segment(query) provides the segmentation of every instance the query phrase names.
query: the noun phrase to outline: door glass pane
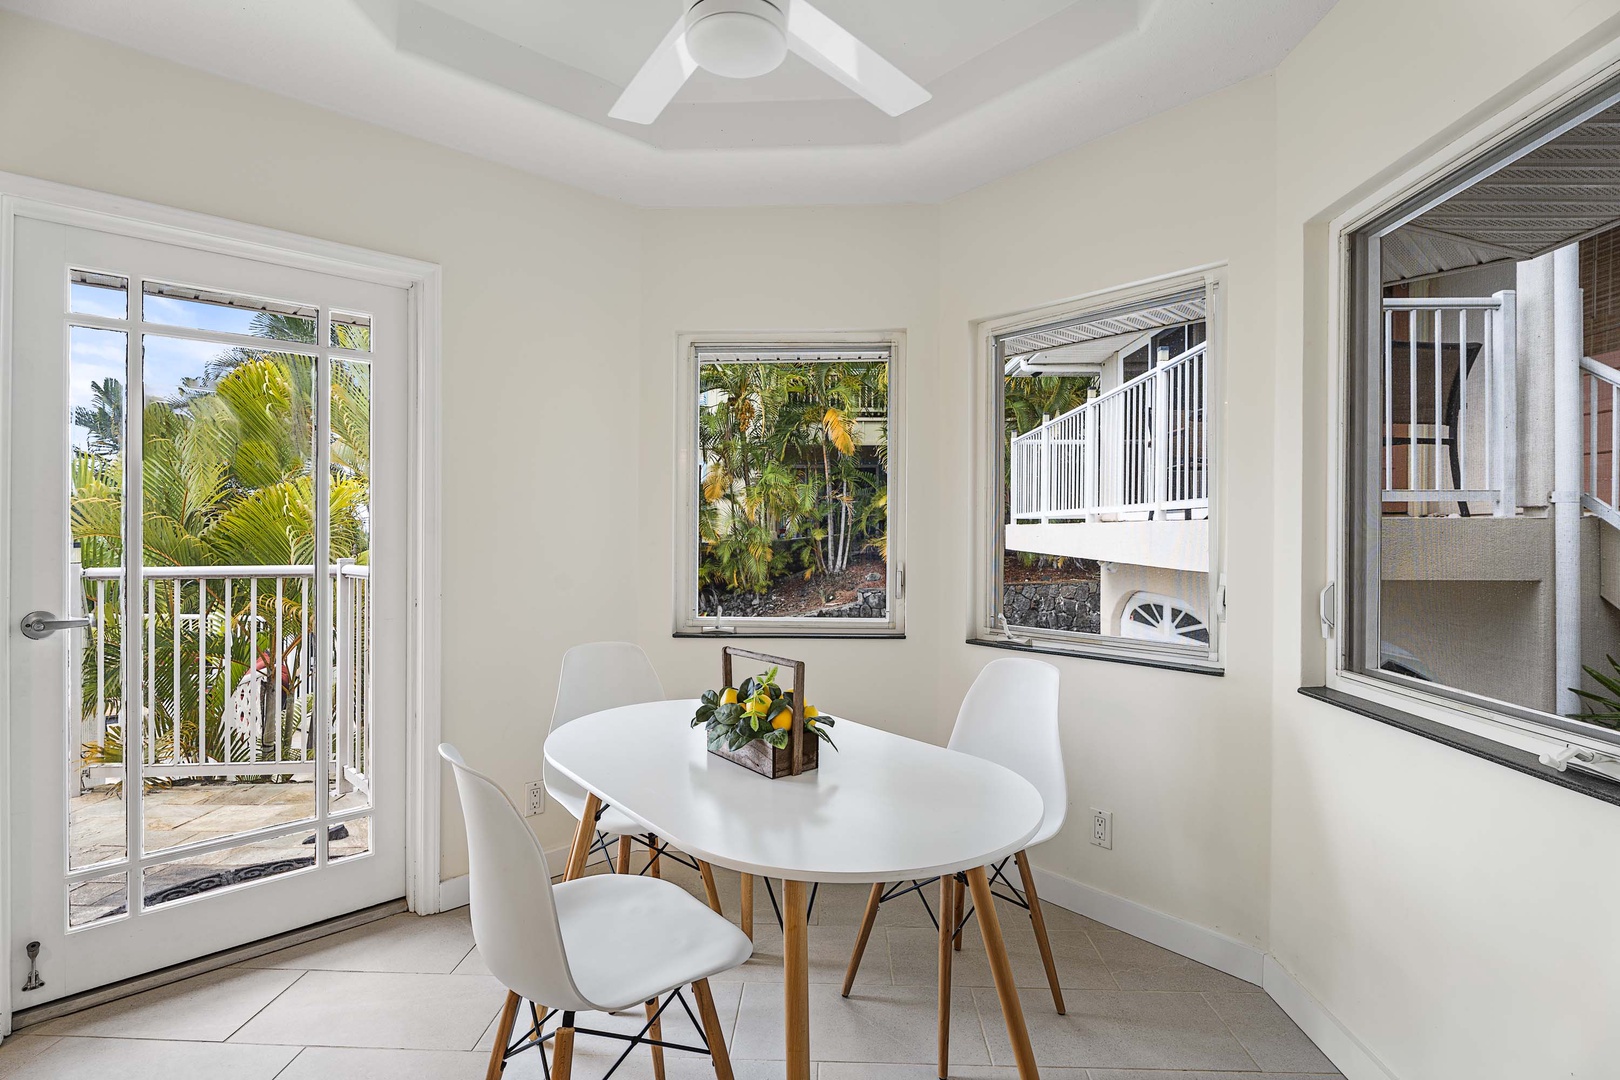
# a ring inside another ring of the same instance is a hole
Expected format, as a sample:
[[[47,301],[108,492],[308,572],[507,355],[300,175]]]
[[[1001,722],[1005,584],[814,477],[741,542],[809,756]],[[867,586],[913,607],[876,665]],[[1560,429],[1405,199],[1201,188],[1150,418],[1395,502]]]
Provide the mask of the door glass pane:
[[[245,296],[213,290],[148,281],[143,284],[142,311],[146,322],[205,331],[218,331],[290,342],[311,344],[315,343],[317,311],[313,306]]]
[[[77,927],[127,914],[126,874],[122,872],[76,883],[69,886],[69,927]]]
[[[237,846],[150,866],[143,873],[144,907],[148,909],[210,892],[312,868],[315,863],[315,835],[311,832],[296,832],[286,836]]]
[[[310,759],[313,600],[313,362],[309,357],[148,334],[142,339],[145,370],[143,530],[147,651],[143,687],[146,721],[146,851],[157,851],[314,816],[313,763]],[[269,849],[300,847],[296,837],[266,843]]]
[[[366,815],[332,826],[329,832],[329,860],[335,861],[365,854],[370,851],[370,833],[371,817]]]
[[[333,727],[334,755],[329,775],[332,788],[331,813],[370,804],[370,751],[368,733],[371,678],[370,545],[371,372],[369,363],[336,359],[332,362],[331,433],[331,539],[334,625],[333,674]]]
[[[333,347],[359,352],[371,352],[371,318],[365,315],[332,312],[329,343]]]
[[[74,270],[70,272],[70,311],[79,314],[85,314],[117,319],[126,319],[128,310],[127,293],[127,279],[121,276],[97,273],[92,271]]]
[[[71,552],[70,561],[72,616],[89,616],[93,623],[84,631],[73,635],[68,652],[70,689],[67,742],[77,766],[69,777],[69,867],[76,869],[125,856],[126,824],[123,785],[123,736],[120,665],[122,574],[122,455],[127,334],[123,332],[71,326],[69,336],[69,420]]]

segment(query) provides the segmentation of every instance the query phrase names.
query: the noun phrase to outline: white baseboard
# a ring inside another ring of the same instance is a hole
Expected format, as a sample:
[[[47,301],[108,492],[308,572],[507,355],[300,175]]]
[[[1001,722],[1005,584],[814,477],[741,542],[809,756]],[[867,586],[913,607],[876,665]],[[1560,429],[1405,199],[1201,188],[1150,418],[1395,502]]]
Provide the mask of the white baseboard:
[[[1050,902],[1256,985],[1262,985],[1265,969],[1266,952],[1212,930],[1059,875],[1037,868],[1035,873],[1042,902]]]
[[[1395,1074],[1324,1006],[1306,990],[1276,958],[1268,954],[1265,958],[1263,986],[1267,993],[1335,1065],[1347,1080],[1396,1080]]]

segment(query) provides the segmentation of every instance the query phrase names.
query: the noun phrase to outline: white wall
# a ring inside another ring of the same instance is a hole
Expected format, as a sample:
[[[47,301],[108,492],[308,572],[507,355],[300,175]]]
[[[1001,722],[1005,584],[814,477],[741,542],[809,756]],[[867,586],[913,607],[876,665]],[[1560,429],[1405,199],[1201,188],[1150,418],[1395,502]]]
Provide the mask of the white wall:
[[[634,583],[620,572],[634,557],[636,441],[598,438],[615,415],[636,414],[638,393],[633,360],[641,269],[637,212],[611,201],[29,20],[0,14],[0,169],[439,263],[443,265],[443,736],[492,769],[510,791],[539,776],[539,755],[562,649],[578,640],[634,634]],[[453,794],[444,809],[444,874],[465,873],[465,839]],[[564,467],[568,484],[546,481]]]
[[[1620,1068],[1620,957],[1608,898],[1620,892],[1616,808],[1295,695],[1298,684],[1320,681],[1323,654],[1315,616],[1316,591],[1324,579],[1327,406],[1327,219],[1617,32],[1614,2],[1478,0],[1359,0],[1339,4],[1281,66],[1276,76],[1278,101],[1276,527],[1276,668],[1273,686],[1273,824],[1270,949],[1281,964],[1402,1080],[1615,1076]]]
[[[1114,811],[1114,849],[1090,847],[1083,828],[1068,828],[1033,856],[1046,869],[1258,945],[1266,939],[1269,778],[1265,701],[1270,676],[1271,534],[1264,512],[1271,484],[1274,108],[1272,80],[1265,77],[1213,95],[946,203],[941,214],[941,441],[936,448],[955,477],[972,475],[970,322],[1219,261],[1229,263],[1223,433],[1218,447],[1227,484],[1230,614],[1226,676],[1217,678],[1082,660],[1061,659],[1065,759],[1072,793],[1071,816],[1089,817],[1089,806]],[[945,700],[957,700],[994,651],[962,643],[970,623],[973,519],[969,484],[958,481],[937,492],[948,508],[945,605],[954,635],[943,650],[940,673]],[[1183,172],[1163,168],[1169,150],[1193,164]]]

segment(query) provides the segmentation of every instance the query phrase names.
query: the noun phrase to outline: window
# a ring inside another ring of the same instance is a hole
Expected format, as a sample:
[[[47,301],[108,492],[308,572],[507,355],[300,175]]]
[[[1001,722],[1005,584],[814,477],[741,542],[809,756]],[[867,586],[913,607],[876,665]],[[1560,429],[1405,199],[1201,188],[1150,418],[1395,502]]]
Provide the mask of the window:
[[[1613,85],[1411,197],[1351,235],[1351,334],[1346,375],[1344,626],[1334,632],[1339,669],[1387,692],[1541,733],[1601,743],[1620,739],[1620,554],[1620,105]]]
[[[686,342],[679,483],[685,504],[677,535],[676,632],[802,636],[896,635],[902,632],[901,490],[897,413],[900,340],[888,335],[880,338]]]
[[[1218,498],[1216,390],[1220,365],[1218,273],[1200,272],[1091,299],[1081,305],[1030,314],[984,327],[989,478],[978,640],[1209,670],[1218,669],[1222,604],[1215,511]]]

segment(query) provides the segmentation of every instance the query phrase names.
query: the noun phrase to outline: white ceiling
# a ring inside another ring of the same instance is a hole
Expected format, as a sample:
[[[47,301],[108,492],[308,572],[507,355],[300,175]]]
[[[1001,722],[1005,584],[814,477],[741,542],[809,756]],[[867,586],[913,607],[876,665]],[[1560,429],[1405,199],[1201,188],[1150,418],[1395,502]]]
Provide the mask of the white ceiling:
[[[487,158],[645,206],[938,201],[1270,68],[1332,7],[1332,0],[822,0],[817,5],[929,89],[934,100],[900,118],[890,118],[792,55],[777,71],[756,80],[727,80],[699,71],[656,124],[645,127],[611,120],[605,115],[620,91],[684,8],[680,0],[142,0],[0,0],[3,7]]]

